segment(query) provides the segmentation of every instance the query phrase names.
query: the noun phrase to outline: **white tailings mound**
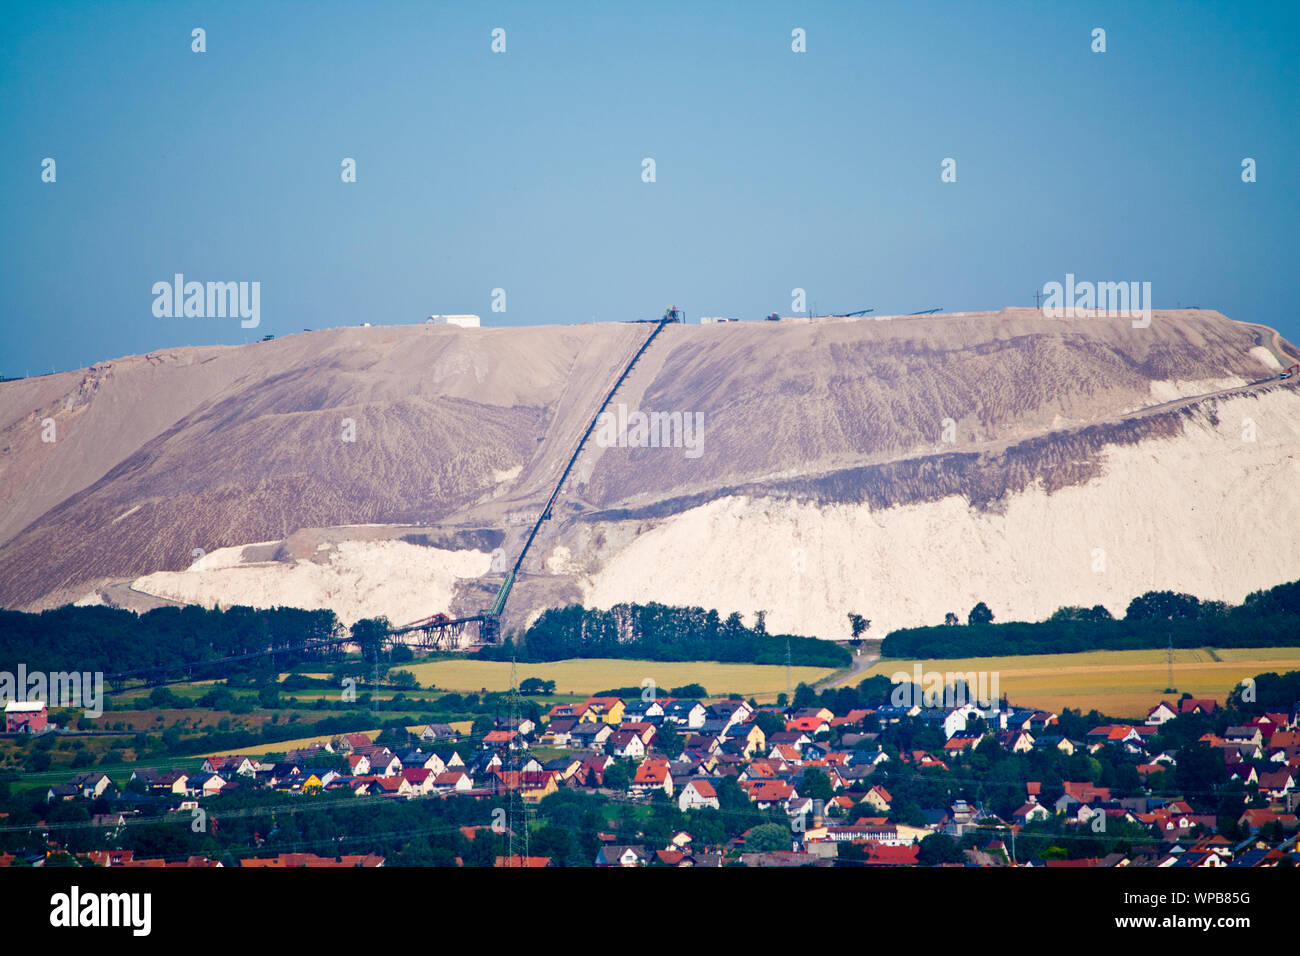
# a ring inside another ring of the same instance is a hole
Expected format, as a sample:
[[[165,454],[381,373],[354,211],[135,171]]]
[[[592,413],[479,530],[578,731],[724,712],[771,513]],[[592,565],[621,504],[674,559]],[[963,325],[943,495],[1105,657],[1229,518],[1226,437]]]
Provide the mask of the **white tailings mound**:
[[[1152,381],[1150,385],[1150,396],[1157,404],[1188,397],[1207,394],[1221,390],[1237,388],[1248,384],[1247,380],[1237,375],[1219,378],[1186,381],[1177,379]]]
[[[866,505],[817,505],[767,499],[725,498],[665,519],[596,562],[599,569],[581,582],[587,606],[606,607],[625,601],[694,605],[747,615],[766,609],[769,631],[847,638],[847,612],[860,612],[872,620],[871,635],[882,636],[894,628],[941,623],[949,610],[962,618],[977,601],[987,601],[998,620],[1039,620],[1061,605],[1102,603],[1120,617],[1132,597],[1151,589],[1173,589],[1236,603],[1249,592],[1300,577],[1300,548],[1293,537],[1300,526],[1300,401],[1287,391],[1221,401],[1216,426],[1204,415],[1186,424],[1181,438],[1108,448],[1101,478],[1048,495],[1037,485],[992,511],[979,511],[958,497],[873,511]],[[1243,440],[1246,418],[1256,423],[1255,441]]]
[[[473,550],[443,550],[394,541],[343,541],[333,547],[324,563],[309,560],[244,562],[244,546],[214,550],[183,572],[156,572],[133,580],[132,588],[152,595],[207,607],[241,605],[263,608],[282,606],[306,608],[332,608],[346,626],[362,618],[386,615],[393,624],[404,624],[449,607],[457,579],[481,576],[490,569],[491,554]]]

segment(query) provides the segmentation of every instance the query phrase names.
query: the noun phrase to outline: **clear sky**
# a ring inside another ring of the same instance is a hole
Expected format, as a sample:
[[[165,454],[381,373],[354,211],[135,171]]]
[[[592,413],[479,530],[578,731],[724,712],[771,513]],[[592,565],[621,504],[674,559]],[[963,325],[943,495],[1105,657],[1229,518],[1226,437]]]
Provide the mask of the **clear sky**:
[[[1033,303],[1033,292],[1052,280],[1151,281],[1156,308],[1195,305],[1270,324],[1300,341],[1296,310],[1300,3],[1110,3],[489,3],[4,3],[0,19],[0,375],[35,374],[180,344],[231,343],[342,324],[418,322],[431,312],[478,312],[487,324],[513,325],[652,317],[674,302],[689,314],[754,318],[791,311],[791,289],[804,288],[817,312],[993,309]],[[156,318],[152,286],[178,273],[188,280],[261,282],[261,327],[243,330],[237,318]],[[941,161],[956,159],[957,182],[941,183]],[[343,158],[356,159],[357,182],[341,182]],[[1242,158],[1256,160],[1257,182],[1242,183]],[[191,52],[193,28],[206,30],[206,53]],[[506,290],[506,312],[491,312],[492,289]],[[1106,53],[1092,52],[1094,27],[1105,28]],[[793,29],[806,30],[806,53],[792,52]],[[506,52],[493,53],[491,31],[505,29]],[[41,181],[44,158],[55,159],[56,182]],[[655,183],[641,181],[644,158],[655,160]]]

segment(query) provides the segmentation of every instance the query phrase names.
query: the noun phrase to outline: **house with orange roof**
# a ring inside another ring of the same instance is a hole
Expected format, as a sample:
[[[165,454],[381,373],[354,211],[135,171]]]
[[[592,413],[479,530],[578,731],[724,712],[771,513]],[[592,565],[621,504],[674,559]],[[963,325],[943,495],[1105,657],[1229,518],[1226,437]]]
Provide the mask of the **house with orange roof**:
[[[1238,819],[1238,824],[1252,831],[1273,822],[1280,822],[1284,830],[1293,830],[1297,825],[1297,816],[1293,813],[1286,813],[1268,808],[1247,808]]]
[[[786,764],[795,765],[802,761],[801,753],[797,747],[787,744],[778,744],[771,747],[767,754],[769,759],[776,760]]]
[[[956,734],[945,742],[943,748],[946,755],[965,752],[976,748],[983,738],[979,735],[962,731]]]
[[[589,712],[602,722],[613,725],[617,725],[622,722],[625,706],[624,701],[618,697],[591,697],[585,702]]]
[[[518,790],[525,802],[537,802],[558,791],[558,775],[550,771],[520,771],[495,768],[487,775],[484,786],[493,794],[504,794]]]
[[[740,782],[740,786],[759,809],[765,809],[772,806],[779,806],[784,810],[787,806],[789,801],[798,797],[796,789],[788,782],[781,780],[745,780]]]
[[[1026,753],[1033,750],[1034,738],[1028,731],[1020,730],[1013,730],[1002,733],[998,739],[1003,749],[1013,753]]]
[[[1097,801],[1111,801],[1111,790],[1107,787],[1096,787],[1089,781],[1063,781],[1062,786],[1064,794],[1079,802],[1086,803]]]
[[[910,758],[910,762],[919,768],[924,769],[934,767],[945,770],[949,769],[946,763],[923,751],[913,751],[908,755]]]
[[[674,787],[668,759],[647,759],[638,766],[630,788],[635,792],[647,793],[657,790],[662,790],[667,796],[672,796]]]
[[[828,811],[831,806],[837,806],[842,812],[846,814],[851,811],[855,804],[853,797],[843,794],[839,794],[828,800],[826,804]]]
[[[588,707],[587,703],[560,703],[555,705],[541,718],[547,722],[558,719],[572,719],[576,721],[587,719],[596,719],[594,714],[591,718],[587,718]]]
[[[494,868],[546,868],[555,866],[550,856],[527,856],[515,855],[513,856],[496,856],[494,862]]]
[[[497,750],[504,749],[514,750],[519,748],[521,742],[519,733],[514,730],[495,730],[488,732],[483,738],[483,747]]]
[[[688,781],[681,790],[678,801],[679,809],[683,811],[708,807],[714,809],[719,809],[719,803],[713,783],[702,779],[693,779]]]
[[[415,795],[414,789],[409,781],[397,775],[384,777],[373,777],[370,793],[380,796],[408,799]]]
[[[319,856],[312,853],[300,852],[296,853],[282,853],[274,857],[260,858],[244,858],[239,861],[241,868],[281,868],[326,867],[346,868],[359,867],[367,868],[382,867],[385,861],[384,857],[376,855],[342,855],[334,858]]]
[[[869,717],[871,712],[864,708],[857,708],[849,710],[843,717],[831,717],[830,724],[833,728],[858,727]]]
[[[768,758],[761,758],[752,761],[740,772],[738,777],[739,781],[762,779],[773,779],[786,770],[786,765]]]
[[[787,721],[785,729],[789,732],[805,733],[814,738],[817,734],[831,730],[828,720],[819,716],[803,716]]]
[[[370,773],[371,765],[368,755],[353,753],[348,755],[344,758],[348,767],[349,774],[353,776],[364,776]]]
[[[352,752],[359,748],[368,747],[372,746],[373,742],[371,737],[364,733],[350,733],[342,736],[341,740],[343,752]]]
[[[1270,753],[1300,746],[1300,731],[1292,730],[1276,730],[1269,739],[1268,748]]]
[[[1101,725],[1088,731],[1087,738],[1090,745],[1100,742],[1106,744],[1114,744],[1121,745],[1131,743],[1140,744],[1143,738],[1136,727],[1125,725]]]
[[[860,802],[868,805],[879,811],[887,814],[891,810],[892,796],[885,788],[879,785],[874,785],[869,789]]]
[[[897,845],[878,843],[869,843],[865,845],[866,855],[865,864],[871,866],[916,866],[919,861],[919,845]]]

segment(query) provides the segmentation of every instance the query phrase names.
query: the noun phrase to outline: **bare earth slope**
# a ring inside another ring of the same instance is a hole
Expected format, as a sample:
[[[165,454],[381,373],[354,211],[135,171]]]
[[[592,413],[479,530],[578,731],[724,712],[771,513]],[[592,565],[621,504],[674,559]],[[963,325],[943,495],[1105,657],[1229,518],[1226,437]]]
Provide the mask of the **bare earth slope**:
[[[1128,319],[1048,320],[1031,310],[886,319],[668,326],[614,399],[631,409],[704,414],[703,449],[587,447],[524,567],[506,622],[517,625],[547,603],[657,600],[768,614],[769,627],[842,638],[848,610],[868,614],[875,634],[903,624],[932,623],[984,599],[1001,619],[1042,616],[1062,603],[1106,603],[1115,611],[1150,586],[1237,601],[1249,590],[1300,577],[1300,553],[1278,531],[1300,520],[1300,397],[1293,381],[1270,381],[1289,347],[1259,329],[1207,311],[1156,312],[1148,329],[1133,329]],[[396,620],[481,607],[500,581],[500,558],[511,561],[606,390],[650,329],[646,325],[604,324],[500,329],[415,326],[331,329],[248,346],[180,349],[103,363],[86,371],[0,384],[0,605],[37,608],[85,597],[131,604],[136,595],[181,601],[332,606],[347,620],[384,612]],[[54,420],[56,441],[41,441],[45,420]]]

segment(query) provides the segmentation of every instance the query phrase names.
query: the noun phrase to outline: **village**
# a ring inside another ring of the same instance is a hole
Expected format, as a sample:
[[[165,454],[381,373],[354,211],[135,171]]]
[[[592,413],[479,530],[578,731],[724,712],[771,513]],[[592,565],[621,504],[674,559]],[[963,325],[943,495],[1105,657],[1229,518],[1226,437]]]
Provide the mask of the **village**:
[[[122,839],[136,823],[169,820],[179,829],[221,831],[240,798],[282,797],[305,801],[350,800],[411,803],[442,801],[458,804],[457,846],[494,839],[491,866],[790,866],[1277,867],[1297,864],[1297,783],[1300,779],[1300,700],[1283,710],[1244,714],[1211,699],[1155,700],[1143,722],[1092,724],[1083,714],[1017,708],[1002,700],[931,707],[898,705],[865,683],[857,689],[816,693],[803,685],[788,705],[759,705],[751,701],[602,695],[534,710],[535,716],[500,716],[480,735],[463,734],[446,723],[373,734],[346,733],[270,758],[230,754],[194,759],[192,769],[135,769],[126,780],[87,770],[48,788],[46,818],[35,825],[44,849],[0,855],[0,865],[48,865],[55,857],[93,866],[392,866],[405,862],[378,852],[281,851],[260,832],[224,853],[143,856]],[[567,794],[584,794],[594,806],[618,808],[623,820],[593,829],[564,853],[546,854],[543,840],[526,841],[522,832]],[[67,826],[49,823],[71,804],[84,806],[77,850],[68,849]],[[41,730],[39,707],[10,705],[9,729]],[[447,865],[472,865],[459,850]],[[657,826],[637,826],[653,812]]]

